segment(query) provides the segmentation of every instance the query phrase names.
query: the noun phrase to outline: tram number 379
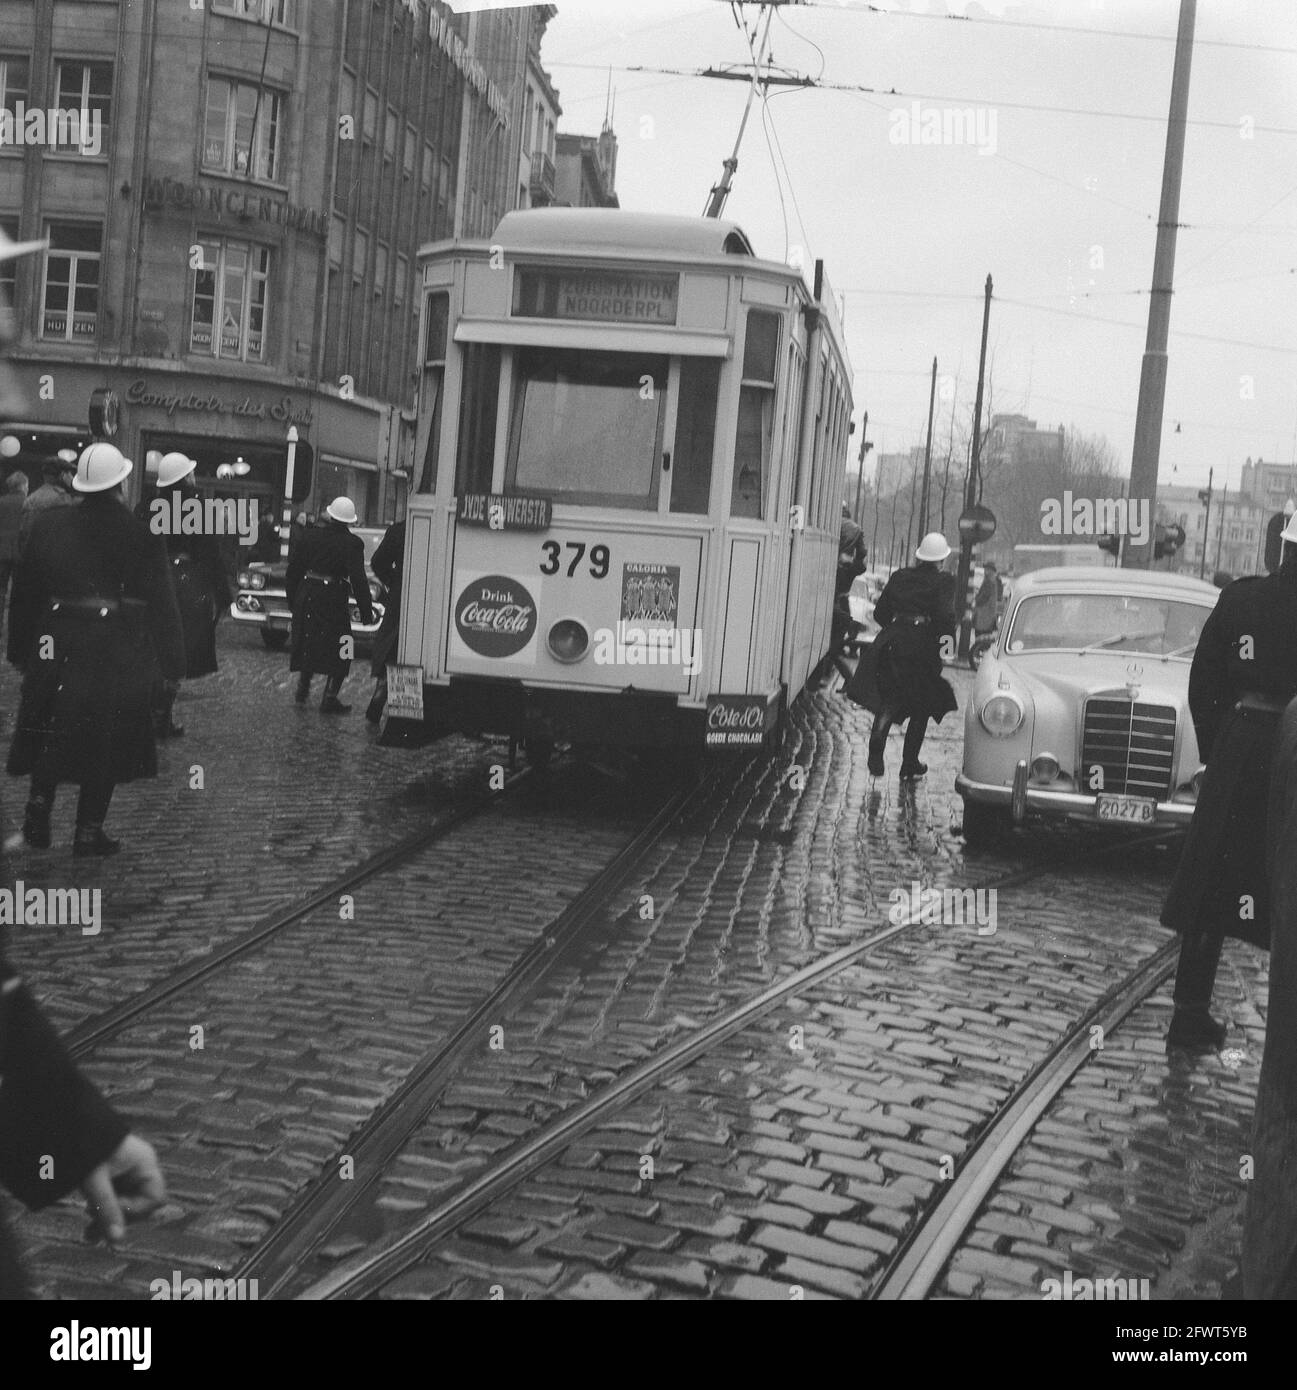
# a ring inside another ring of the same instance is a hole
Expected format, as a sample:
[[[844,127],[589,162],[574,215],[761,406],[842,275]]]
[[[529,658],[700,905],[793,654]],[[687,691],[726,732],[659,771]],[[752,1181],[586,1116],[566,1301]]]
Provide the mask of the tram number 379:
[[[567,566],[567,576],[574,577],[587,551],[587,545],[583,542],[570,541],[564,546],[554,539],[543,543],[541,549],[545,556],[539,567],[540,573],[551,576],[559,573],[562,564],[564,548],[572,554]],[[608,576],[610,568],[610,552],[607,545],[597,544],[589,548],[589,574],[596,579],[603,579]]]

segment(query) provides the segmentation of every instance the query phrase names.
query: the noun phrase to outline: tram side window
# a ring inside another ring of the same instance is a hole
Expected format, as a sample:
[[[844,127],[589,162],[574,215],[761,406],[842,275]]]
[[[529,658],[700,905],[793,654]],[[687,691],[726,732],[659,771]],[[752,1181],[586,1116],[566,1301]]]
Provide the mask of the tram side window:
[[[526,347],[516,357],[506,486],[511,491],[537,493],[570,503],[652,510],[656,508],[660,471],[658,463],[668,372],[668,358],[657,355]]]
[[[759,519],[763,518],[765,493],[770,467],[778,353],[779,314],[753,309],[748,313],[733,465],[731,515]]]
[[[675,449],[673,464],[670,509],[673,513],[706,514],[709,510],[712,470],[715,418],[720,375],[720,363],[717,359],[683,358],[681,362]]]
[[[449,293],[430,294],[427,301],[423,363],[422,391],[419,410],[420,428],[427,430],[419,476],[418,492],[431,494],[436,489],[438,448],[441,428],[449,312]]]
[[[456,466],[456,495],[491,492],[495,450],[497,410],[501,361],[501,347],[490,344],[470,344],[465,347],[459,427],[459,442]]]

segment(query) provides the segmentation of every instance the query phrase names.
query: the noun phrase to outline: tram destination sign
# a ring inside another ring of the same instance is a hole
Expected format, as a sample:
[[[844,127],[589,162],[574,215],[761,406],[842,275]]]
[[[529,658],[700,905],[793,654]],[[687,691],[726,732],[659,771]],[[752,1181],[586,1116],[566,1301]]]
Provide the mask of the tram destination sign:
[[[546,497],[514,496],[495,494],[466,494],[458,497],[457,524],[499,530],[544,531],[550,528],[552,521],[552,500]]]
[[[679,275],[588,271],[522,271],[518,274],[515,284],[514,316],[646,325],[674,325],[678,319]]]

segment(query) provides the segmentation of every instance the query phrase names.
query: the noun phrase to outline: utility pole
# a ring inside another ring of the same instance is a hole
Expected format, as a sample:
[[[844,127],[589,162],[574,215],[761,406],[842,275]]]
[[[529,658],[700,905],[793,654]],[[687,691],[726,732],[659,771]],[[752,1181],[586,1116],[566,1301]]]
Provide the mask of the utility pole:
[[[1226,478],[1222,488],[1222,496],[1218,521],[1218,536],[1215,567],[1216,571],[1221,570],[1221,555],[1225,526],[1227,518],[1228,482],[1226,473]]]
[[[1174,270],[1196,0],[1181,0],[1174,62],[1153,277],[1150,297],[1146,345],[1142,363],[1129,493],[1130,503],[1135,507],[1146,501],[1148,516],[1155,514],[1164,402],[1167,373],[1167,349]],[[1149,569],[1153,554],[1152,532],[1142,545],[1129,536],[1122,550],[1124,567]]]
[[[927,534],[929,507],[933,420],[935,400],[935,391],[937,372],[937,359],[934,355],[932,367],[929,410],[926,441],[923,481],[920,510],[920,522],[919,531],[920,537]]]
[[[1205,560],[1210,538],[1210,520],[1212,496],[1212,486],[1214,475],[1214,468],[1210,468],[1209,473],[1209,482],[1206,490],[1199,490],[1199,500],[1205,502],[1206,512],[1202,550],[1200,557],[1199,574],[1200,579],[1204,578]]]
[[[747,101],[732,155],[723,162],[723,172],[720,182],[711,189],[704,216],[710,218],[720,218],[730,191],[733,177],[738,165],[738,154],[753,102],[761,88],[761,69],[765,54],[775,7],[766,5],[765,26],[760,41],[753,57],[753,72]]]
[[[984,310],[974,414],[971,453],[965,495],[965,511],[975,505],[979,492],[979,471],[981,432],[981,419],[990,309],[993,285],[989,272],[985,284]],[[956,593],[957,612],[960,618],[958,655],[962,658],[967,658],[970,641],[967,588],[972,567],[972,538],[960,535],[960,556],[957,574]]]
[[[862,521],[861,512],[861,503],[863,480],[863,472],[867,453],[873,446],[867,439],[869,412],[865,411],[863,415],[861,444],[858,463],[858,475],[855,502],[853,515],[857,525],[861,525]]]

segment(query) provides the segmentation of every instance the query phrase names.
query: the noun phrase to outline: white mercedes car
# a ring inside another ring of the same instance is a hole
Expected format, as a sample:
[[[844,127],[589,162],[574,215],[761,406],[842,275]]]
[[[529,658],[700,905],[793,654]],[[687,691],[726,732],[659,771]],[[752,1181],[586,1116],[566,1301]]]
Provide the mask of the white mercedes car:
[[[964,802],[964,839],[973,846],[1030,817],[1064,818],[1116,825],[1187,825],[1193,814],[1202,768],[1187,700],[1189,673],[1199,634],[1219,595],[1215,587],[1199,580],[1155,571],[1056,567],[1020,578],[994,645],[981,662],[966,709],[963,765],[955,785]]]

